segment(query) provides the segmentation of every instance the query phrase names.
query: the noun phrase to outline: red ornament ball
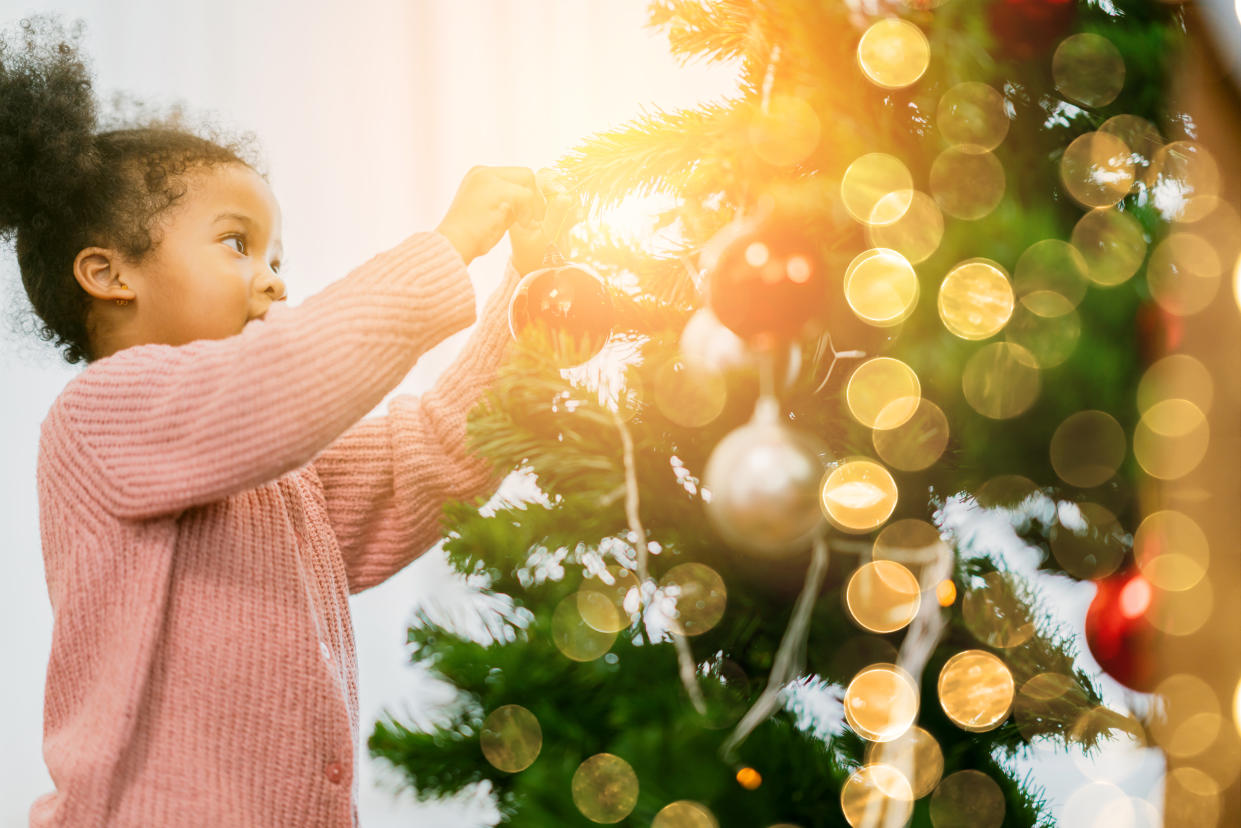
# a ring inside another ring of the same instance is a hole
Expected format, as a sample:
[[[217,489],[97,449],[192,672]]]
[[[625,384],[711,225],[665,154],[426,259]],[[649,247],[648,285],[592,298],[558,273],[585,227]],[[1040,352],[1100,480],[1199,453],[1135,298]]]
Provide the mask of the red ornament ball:
[[[534,325],[546,339],[556,364],[564,368],[580,364],[598,354],[610,336],[614,323],[614,307],[605,283],[590,266],[568,262],[562,262],[527,273],[516,285],[509,309],[510,330],[515,338],[521,336],[526,329]]]
[[[827,307],[827,286],[824,267],[815,244],[805,233],[772,221],[751,227],[725,228],[726,239],[708,270],[707,294],[710,307],[721,322],[755,349],[765,350],[794,340],[814,323],[821,323]]]
[[[1076,0],[993,0],[988,10],[989,26],[996,39],[1001,58],[1024,60],[1039,56],[1047,52],[1068,34],[1076,18]]]
[[[1148,619],[1156,598],[1156,589],[1134,568],[1097,581],[1097,591],[1087,611],[1085,622],[1086,639],[1092,655],[1108,675],[1129,688],[1148,693],[1155,685],[1155,667],[1153,648],[1158,632]]]

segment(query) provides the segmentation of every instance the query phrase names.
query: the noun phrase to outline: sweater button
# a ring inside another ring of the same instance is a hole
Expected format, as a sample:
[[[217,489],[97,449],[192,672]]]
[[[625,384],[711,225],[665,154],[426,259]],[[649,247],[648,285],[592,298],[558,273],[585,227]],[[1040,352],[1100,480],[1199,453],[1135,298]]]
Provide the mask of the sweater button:
[[[328,780],[333,783],[338,783],[342,780],[344,773],[342,765],[338,762],[330,762],[325,769],[325,774]]]

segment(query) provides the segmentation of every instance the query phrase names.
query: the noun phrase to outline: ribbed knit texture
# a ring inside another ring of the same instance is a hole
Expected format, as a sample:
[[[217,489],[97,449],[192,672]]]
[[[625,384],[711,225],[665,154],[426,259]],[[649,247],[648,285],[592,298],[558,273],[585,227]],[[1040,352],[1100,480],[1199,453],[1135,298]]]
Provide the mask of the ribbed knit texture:
[[[354,638],[347,597],[391,577],[438,540],[443,502],[488,494],[500,483],[487,461],[466,453],[465,416],[492,379],[509,338],[506,310],[519,274],[510,266],[459,357],[425,395],[396,395],[382,417],[361,419],[395,388],[424,351],[475,321],[474,294],[463,259],[441,234],[418,232],[292,309],[282,303],[229,339],[130,347],[90,365],[66,385],[42,424],[37,470],[41,535],[54,627],[45,688],[44,757],[56,790],[37,798],[30,810],[31,826],[212,826],[356,826],[359,725]]]

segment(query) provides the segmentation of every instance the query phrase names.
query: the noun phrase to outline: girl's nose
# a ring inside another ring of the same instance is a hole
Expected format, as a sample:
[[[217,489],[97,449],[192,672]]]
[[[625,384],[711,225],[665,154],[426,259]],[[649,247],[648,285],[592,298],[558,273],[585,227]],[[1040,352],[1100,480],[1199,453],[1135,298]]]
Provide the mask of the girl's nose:
[[[265,273],[259,276],[261,292],[268,294],[272,301],[282,301],[286,296],[286,286],[282,279],[268,268]]]

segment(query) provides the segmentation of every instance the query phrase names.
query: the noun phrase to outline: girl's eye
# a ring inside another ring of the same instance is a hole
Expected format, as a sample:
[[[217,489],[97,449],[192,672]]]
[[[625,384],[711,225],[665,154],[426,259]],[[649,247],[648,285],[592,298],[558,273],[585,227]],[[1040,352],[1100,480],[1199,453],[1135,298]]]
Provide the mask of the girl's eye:
[[[239,234],[231,234],[222,240],[222,241],[226,243],[230,241],[236,241],[237,245],[234,249],[238,252],[244,255],[246,252],[244,238]]]

